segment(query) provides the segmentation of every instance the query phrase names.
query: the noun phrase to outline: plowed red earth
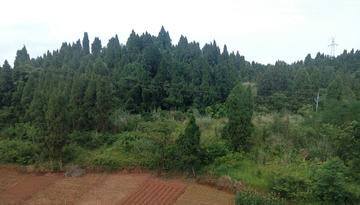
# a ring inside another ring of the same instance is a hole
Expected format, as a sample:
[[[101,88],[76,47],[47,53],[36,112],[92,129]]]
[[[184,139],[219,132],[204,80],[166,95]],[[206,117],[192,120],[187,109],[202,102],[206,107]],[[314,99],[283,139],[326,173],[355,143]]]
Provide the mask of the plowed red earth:
[[[187,185],[179,182],[171,182],[173,183],[151,180],[146,183],[136,191],[126,198],[122,204],[123,205],[149,204],[160,205],[169,205],[174,203],[179,196],[185,192]]]
[[[185,183],[176,181],[168,182],[162,181],[152,178],[147,174],[123,174],[126,172],[112,174],[100,173],[91,173],[79,178],[74,178],[64,177],[64,173],[46,174],[41,176],[33,174],[21,174],[12,168],[0,168],[0,204],[44,204],[48,205],[55,204],[78,204],[95,205],[146,204],[174,204],[179,205],[184,204],[188,205],[195,204],[234,204],[234,195],[205,186],[192,183]]]

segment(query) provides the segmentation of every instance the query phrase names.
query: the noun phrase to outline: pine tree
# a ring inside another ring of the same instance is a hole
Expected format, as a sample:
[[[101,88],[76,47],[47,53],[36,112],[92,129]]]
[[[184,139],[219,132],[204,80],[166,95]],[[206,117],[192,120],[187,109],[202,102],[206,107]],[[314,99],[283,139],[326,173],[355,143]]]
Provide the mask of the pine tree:
[[[11,101],[12,93],[14,90],[14,85],[12,79],[12,70],[6,59],[1,70],[0,68],[0,108],[3,106],[11,106]]]
[[[92,44],[91,45],[91,51],[94,56],[97,57],[100,53],[102,49],[101,40],[97,37],[96,36]]]
[[[162,26],[157,38],[157,40],[159,43],[160,44],[160,48],[165,49],[170,49],[171,47],[171,39],[169,33],[166,31],[165,30],[163,26]]]
[[[83,51],[84,55],[86,55],[90,54],[90,49],[89,42],[88,33],[86,32],[85,31],[82,43],[83,45]]]
[[[84,100],[84,110],[88,111],[87,112],[87,126],[88,124],[90,129],[94,129],[95,128],[96,110],[96,98],[97,100],[96,91],[96,82],[94,78],[94,76],[92,76],[89,82],[85,93]]]
[[[330,84],[328,87],[326,95],[326,100],[342,100],[342,98],[344,87],[342,79],[340,75],[338,75],[335,80],[331,83]]]
[[[97,80],[96,87],[96,101],[95,105],[96,109],[95,122],[95,129],[98,131],[104,131],[108,128],[110,110],[112,106],[112,98],[110,90],[109,83],[103,78],[101,78]]]
[[[62,91],[56,89],[52,93],[47,106],[47,110],[45,115],[48,134],[41,139],[40,143],[46,150],[52,167],[53,169],[53,160],[56,159],[58,160],[60,170],[62,170],[62,160],[63,152],[62,150],[66,143],[70,125],[69,116],[67,108],[67,101],[65,96]]]
[[[84,107],[84,98],[87,87],[86,82],[83,76],[79,76],[79,74],[75,74],[74,81],[71,89],[70,98],[69,108],[70,112],[69,114],[70,116],[71,126],[73,130],[80,131],[85,130],[87,129],[86,118],[86,113]]]
[[[246,88],[240,83],[234,87],[230,93],[225,103],[227,114],[229,121],[225,126],[222,131],[222,138],[229,140],[233,144],[235,151],[248,151],[250,148],[250,138],[253,131],[253,125],[251,121],[252,116],[253,112],[253,98],[250,85]]]
[[[175,142],[175,157],[180,160],[180,168],[186,169],[187,168],[193,168],[195,164],[199,163],[199,151],[200,137],[201,133],[199,125],[196,124],[196,121],[194,115],[191,115],[189,122],[185,130],[185,132],[180,134],[178,138]]]
[[[14,63],[14,68],[15,68],[21,64],[29,63],[30,61],[30,57],[25,46],[25,44],[21,50],[17,50],[17,51]]]
[[[305,105],[312,103],[314,94],[312,89],[311,87],[311,83],[309,75],[305,68],[300,68],[297,73],[294,82],[292,96],[292,103],[294,111],[296,111]]]

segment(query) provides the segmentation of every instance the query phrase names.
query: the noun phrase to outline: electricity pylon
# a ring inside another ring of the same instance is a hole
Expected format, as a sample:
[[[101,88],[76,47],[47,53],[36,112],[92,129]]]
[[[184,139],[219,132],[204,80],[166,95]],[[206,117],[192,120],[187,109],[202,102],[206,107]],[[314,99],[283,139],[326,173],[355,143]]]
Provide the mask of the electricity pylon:
[[[332,43],[328,45],[328,47],[331,46],[331,51],[330,56],[331,60],[334,56],[335,58],[335,46],[338,46],[338,44],[335,44],[334,41],[335,37],[332,37],[328,40],[332,40]]]

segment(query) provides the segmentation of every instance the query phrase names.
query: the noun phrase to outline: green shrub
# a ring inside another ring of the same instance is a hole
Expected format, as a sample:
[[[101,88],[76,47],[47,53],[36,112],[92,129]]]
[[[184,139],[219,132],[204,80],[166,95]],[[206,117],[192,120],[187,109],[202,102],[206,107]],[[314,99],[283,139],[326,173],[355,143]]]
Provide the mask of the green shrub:
[[[110,145],[112,144],[119,138],[118,135],[109,133],[101,133],[92,131],[88,132],[83,132],[75,131],[69,135],[69,139],[68,143],[70,144],[72,143],[76,143],[77,145],[87,149],[93,150],[105,145]]]
[[[202,145],[200,148],[200,156],[201,164],[206,165],[210,164],[214,162],[216,158],[224,156],[226,156],[226,153],[227,155],[229,151],[227,148],[224,144],[217,143],[213,143],[209,145]]]
[[[241,191],[240,191],[236,194],[235,203],[237,205],[287,205],[287,202],[282,198],[281,198],[275,194],[272,193],[272,194],[265,196],[263,196],[251,190],[247,190],[243,192]]]
[[[269,187],[270,185],[270,190],[274,192],[279,193],[279,196],[284,198],[300,200],[306,199],[308,196],[308,190],[311,190],[312,182],[311,180],[306,178],[300,174],[298,175],[295,174],[289,171],[285,172],[284,172],[277,174],[273,174],[270,180]]]
[[[326,204],[355,204],[359,202],[359,196],[352,192],[348,189],[345,183],[344,174],[348,168],[344,165],[343,161],[336,157],[337,158],[332,158],[325,162],[324,164],[317,173],[317,181],[315,187],[314,193],[314,197],[315,201],[319,201]]]
[[[39,150],[36,146],[29,142],[24,142],[20,140],[3,140],[1,141],[0,142],[0,164],[16,163],[25,165],[32,164],[39,160],[40,151]]]

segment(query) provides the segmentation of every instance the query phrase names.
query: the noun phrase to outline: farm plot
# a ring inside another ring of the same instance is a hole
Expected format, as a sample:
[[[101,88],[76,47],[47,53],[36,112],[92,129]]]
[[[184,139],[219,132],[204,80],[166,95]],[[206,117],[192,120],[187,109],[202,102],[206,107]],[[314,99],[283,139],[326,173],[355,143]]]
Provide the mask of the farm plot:
[[[149,179],[150,175],[140,174],[110,174],[104,181],[101,185],[91,190],[85,195],[82,198],[77,204],[90,205],[104,204],[109,205],[113,205],[121,203],[127,196],[140,187]]]
[[[235,196],[226,192],[220,191],[214,188],[197,184],[194,184],[190,185],[186,192],[176,201],[175,205],[230,205],[235,204]]]
[[[58,205],[69,204],[73,204],[77,202],[83,196],[87,193],[93,188],[98,186],[107,176],[107,174],[88,174],[84,176],[79,178],[66,177],[62,179],[51,185],[41,192],[34,195],[32,198],[25,202],[25,204],[29,204],[38,205],[42,204],[51,205],[60,204]]]
[[[172,204],[176,201],[179,196],[185,192],[187,185],[183,183],[177,182],[169,182],[150,180],[140,188],[125,199],[121,204],[124,205],[148,204],[161,205],[168,205]]]

